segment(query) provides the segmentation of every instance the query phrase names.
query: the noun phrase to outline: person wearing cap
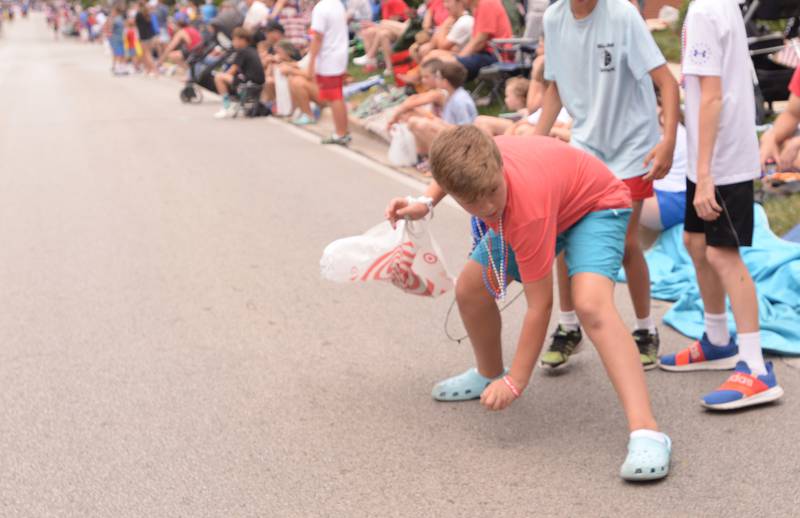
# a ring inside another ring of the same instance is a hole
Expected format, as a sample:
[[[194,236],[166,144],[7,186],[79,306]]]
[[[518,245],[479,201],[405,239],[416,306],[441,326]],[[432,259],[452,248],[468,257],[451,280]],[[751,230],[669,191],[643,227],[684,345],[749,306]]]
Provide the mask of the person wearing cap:
[[[214,31],[220,31],[231,39],[234,28],[243,25],[244,17],[236,7],[235,3],[231,0],[227,0],[222,3],[218,14],[210,20],[209,25]]]

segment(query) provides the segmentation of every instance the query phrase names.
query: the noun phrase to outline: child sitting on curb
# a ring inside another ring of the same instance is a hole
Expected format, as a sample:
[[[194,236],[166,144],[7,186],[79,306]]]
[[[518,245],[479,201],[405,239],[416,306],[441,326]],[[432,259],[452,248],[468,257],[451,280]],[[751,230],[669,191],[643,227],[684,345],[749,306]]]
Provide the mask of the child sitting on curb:
[[[223,96],[223,107],[214,115],[217,119],[232,117],[237,114],[238,107],[231,104],[230,93],[237,93],[238,86],[242,83],[249,81],[257,85],[263,85],[265,81],[264,69],[256,48],[252,46],[253,41],[252,34],[246,29],[238,26],[233,32],[232,44],[236,52],[233,63],[227,71],[215,74],[214,81],[218,93]]]
[[[553,303],[552,266],[557,252],[565,250],[573,298],[577,311],[602,360],[621,401],[631,431],[627,457],[619,473],[625,480],[651,480],[668,476],[672,441],[659,431],[651,409],[644,372],[633,336],[627,331],[614,302],[615,279],[622,263],[626,231],[632,203],[629,190],[599,159],[550,137],[498,137],[493,140],[473,126],[460,126],[443,131],[431,147],[430,165],[436,182],[428,188],[429,199],[413,203],[405,198],[395,198],[387,209],[387,218],[393,223],[400,217],[416,219],[428,213],[430,207],[449,193],[465,210],[491,228],[478,244],[458,278],[456,294],[459,310],[474,350],[477,367],[436,384],[431,395],[440,401],[461,401],[479,398],[489,410],[503,410],[520,397],[528,384],[545,340]],[[505,297],[507,284],[514,279],[522,283],[528,306],[510,370],[504,368],[501,344],[501,315],[495,300]]]
[[[395,111],[388,124],[390,127],[401,120],[407,120],[408,127],[415,136],[418,154],[425,156],[428,152],[429,145],[440,132],[455,125],[471,124],[477,116],[477,109],[470,95],[463,87],[467,74],[466,68],[456,62],[438,63],[436,89],[409,97]],[[429,104],[433,105],[433,112],[420,111],[416,109]],[[425,66],[428,70],[431,65],[429,61]]]

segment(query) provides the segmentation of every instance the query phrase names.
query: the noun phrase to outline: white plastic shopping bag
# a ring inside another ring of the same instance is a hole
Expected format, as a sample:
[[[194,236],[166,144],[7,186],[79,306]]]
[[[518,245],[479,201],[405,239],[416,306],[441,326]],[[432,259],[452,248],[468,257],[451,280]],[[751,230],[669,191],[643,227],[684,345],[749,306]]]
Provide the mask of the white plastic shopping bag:
[[[388,157],[391,164],[398,167],[409,167],[415,165],[417,161],[417,155],[416,142],[413,134],[405,123],[399,123],[394,125],[390,131],[391,139]]]
[[[273,67],[275,84],[276,96],[275,109],[276,107],[275,115],[280,116],[290,116],[294,110],[293,104],[292,104],[288,78],[280,72],[279,67]]]
[[[325,248],[320,263],[322,278],[337,282],[353,282],[388,281],[408,293],[426,296],[436,297],[452,289],[454,285],[453,277],[449,273],[439,248],[428,229],[429,219],[425,218],[417,221],[400,220],[394,230],[387,221],[372,228],[362,235],[340,239],[331,243]]]

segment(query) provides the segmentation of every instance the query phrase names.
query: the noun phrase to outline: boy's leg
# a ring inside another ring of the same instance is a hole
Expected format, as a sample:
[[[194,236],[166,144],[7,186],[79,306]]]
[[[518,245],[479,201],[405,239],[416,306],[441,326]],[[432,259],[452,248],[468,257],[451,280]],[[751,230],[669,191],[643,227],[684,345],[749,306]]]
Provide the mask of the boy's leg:
[[[650,282],[649,269],[642,249],[638,239],[638,230],[643,201],[634,201],[633,209],[625,237],[625,254],[623,260],[623,265],[626,275],[628,288],[633,305],[637,321],[637,329],[647,329],[651,332],[655,332],[655,327],[650,318]]]
[[[722,370],[734,368],[738,359],[738,349],[731,339],[728,326],[725,301],[726,297],[724,285],[716,270],[708,261],[707,250],[706,222],[699,218],[692,204],[696,187],[691,181],[687,181],[684,227],[684,244],[695,268],[697,281],[705,312],[704,317],[705,327],[703,337],[677,353],[665,355],[660,358],[660,365],[663,369],[673,371],[712,370]],[[736,239],[731,235],[731,242],[735,243]]]
[[[671,440],[659,431],[652,410],[644,374],[637,345],[620,317],[614,302],[614,285],[624,254],[624,244],[622,237],[626,232],[631,210],[617,209],[590,213],[558,237],[558,246],[563,247],[570,277],[573,301],[584,328],[596,347],[621,402],[631,431],[627,457],[619,472],[625,480],[648,480],[666,477],[669,471]]]
[[[392,48],[394,40],[392,34],[388,31],[380,31],[378,38],[379,44],[383,53],[385,64],[385,71],[388,73],[392,73],[393,69],[392,58]]]
[[[311,98],[309,84],[310,81],[300,76],[291,76],[289,79],[290,94],[292,98],[292,104],[309,117],[313,117],[313,113],[310,104]]]
[[[334,125],[337,136],[346,136],[348,133],[348,123],[347,108],[343,99],[339,99],[330,102],[334,123]]]
[[[636,323],[633,333],[634,339],[640,352],[640,359],[646,370],[656,368],[658,364],[658,351],[660,342],[655,323],[651,315],[650,282],[649,269],[639,239],[639,225],[643,201],[653,197],[654,193],[652,182],[644,181],[641,176],[622,180],[630,190],[633,202],[631,215],[626,232],[623,265],[636,319]]]
[[[577,312],[587,334],[595,345],[611,381],[622,403],[631,431],[642,429],[658,430],[651,408],[646,381],[636,345],[621,318],[614,304],[614,283],[609,279],[596,273],[577,273],[571,280],[573,297]]]
[[[489,293],[484,284],[483,275],[483,267],[475,261],[468,261],[458,278],[456,285],[456,298],[461,317],[472,344],[478,370],[480,374],[488,378],[494,378],[503,373],[503,367],[501,343],[501,316],[496,303]]]
[[[759,336],[760,329],[758,311],[758,303],[755,285],[747,267],[744,263],[738,249],[733,247],[721,247],[707,246],[706,251],[706,256],[709,263],[718,276],[730,300],[738,334],[739,350],[740,359],[746,362],[751,372],[758,377],[768,373],[763,358]]]
[[[461,316],[474,350],[477,367],[437,383],[433,388],[432,395],[434,399],[442,401],[461,401],[479,398],[486,387],[495,379],[504,374],[501,344],[501,318],[497,304],[487,288],[484,275],[492,275],[488,270],[490,252],[495,263],[507,261],[507,274],[509,280],[519,280],[519,272],[513,252],[509,247],[506,251],[509,255],[504,258],[499,239],[490,231],[491,240],[482,239],[473,250],[471,257],[460,274],[456,286],[456,298]]]
[[[430,144],[440,132],[451,126],[439,118],[421,117],[413,117],[408,120],[408,126],[415,138],[417,146],[417,152],[422,155],[427,155]]]
[[[476,127],[491,137],[504,134],[509,129],[513,126],[513,122],[509,120],[498,117],[484,116],[478,116],[473,123]]]
[[[552,336],[551,343],[543,354],[540,362],[543,367],[558,368],[566,365],[570,357],[581,343],[583,338],[575,308],[573,304],[568,270],[565,259],[565,254],[562,252],[557,255],[556,264],[557,283],[559,296],[559,308],[558,325]]]

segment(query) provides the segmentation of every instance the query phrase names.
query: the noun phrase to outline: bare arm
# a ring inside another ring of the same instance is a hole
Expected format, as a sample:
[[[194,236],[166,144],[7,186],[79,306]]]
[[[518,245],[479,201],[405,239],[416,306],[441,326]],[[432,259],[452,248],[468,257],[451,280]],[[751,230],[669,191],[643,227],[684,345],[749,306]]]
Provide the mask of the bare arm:
[[[646,167],[652,163],[652,167],[643,179],[647,181],[662,178],[668,174],[671,168],[675,149],[677,127],[680,115],[680,103],[678,85],[674,77],[666,65],[662,65],[649,72],[654,83],[659,89],[661,93],[664,124],[662,140],[652,149],[645,159],[644,166]]]
[[[538,56],[534,61],[532,66],[530,83],[526,98],[526,111],[530,114],[541,108],[543,104],[545,93],[548,87],[549,83],[545,81],[543,76],[544,66],[544,56]]]
[[[390,126],[396,123],[401,115],[416,108],[432,103],[437,104],[442,104],[445,98],[440,90],[431,90],[430,91],[413,95],[408,98],[395,109],[386,126]]]
[[[780,164],[782,169],[787,169],[789,165],[786,162],[784,155],[788,156],[789,153],[782,153],[782,148],[791,141],[800,123],[800,97],[793,94],[790,97],[787,109],[776,118],[773,128],[762,135],[761,140],[760,157],[762,166],[762,170],[766,170],[766,162],[770,160]]]
[[[321,48],[323,37],[323,35],[317,32],[314,32],[310,43],[309,50],[309,65],[307,70],[310,77],[313,78],[315,77],[315,70],[317,57]]]
[[[184,31],[180,29],[174,36],[163,53],[160,55],[158,62],[159,64],[163,63],[165,57],[175,50],[181,43],[185,41],[184,36]]]
[[[478,33],[473,36],[459,53],[459,56],[463,57],[478,53],[483,51],[489,38],[489,34],[485,33]]]
[[[694,203],[698,216],[707,221],[712,221],[718,218],[721,210],[716,201],[713,177],[711,173],[711,163],[718,133],[718,128],[722,104],[721,78],[717,76],[700,76],[701,102],[699,113],[699,130],[698,155],[696,167],[697,177],[697,189],[695,194]]]
[[[280,13],[285,6],[287,0],[277,0],[274,5],[269,15],[269,19],[276,19],[280,14]]]
[[[552,81],[545,92],[541,110],[542,110],[536,127],[535,134],[545,136],[549,135],[552,128],[563,105],[559,94],[556,82]]]
[[[523,287],[528,305],[525,315],[516,350],[508,376],[521,393],[529,383],[537,360],[542,349],[551,315],[553,302],[553,286],[552,273],[548,273],[546,277],[536,281],[524,283]],[[503,380],[497,380],[487,387],[481,396],[481,402],[488,408],[492,410],[501,410],[507,407],[516,397]]]
[[[414,220],[420,219],[426,216],[429,211],[427,204],[418,202],[410,203],[407,198],[399,197],[391,200],[385,210],[385,216],[392,226],[394,228],[398,220],[402,218],[408,218]],[[428,186],[423,194],[424,197],[431,198],[433,206],[437,205],[447,195],[434,179]]]

